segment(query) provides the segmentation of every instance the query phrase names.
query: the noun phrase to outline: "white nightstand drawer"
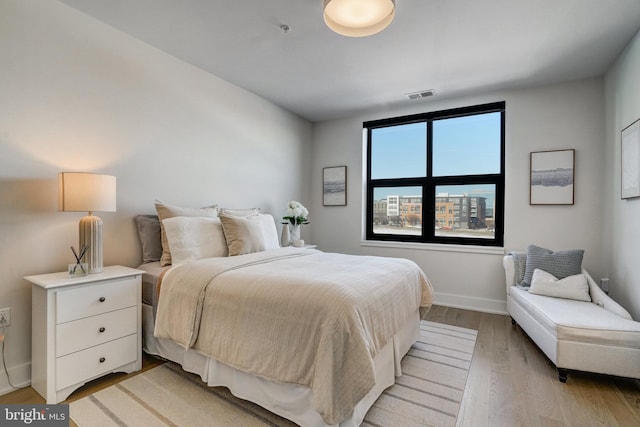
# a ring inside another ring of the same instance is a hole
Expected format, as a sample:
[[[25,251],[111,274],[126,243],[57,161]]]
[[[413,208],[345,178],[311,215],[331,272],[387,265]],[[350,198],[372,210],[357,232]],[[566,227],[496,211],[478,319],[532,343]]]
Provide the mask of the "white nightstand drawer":
[[[74,289],[59,291],[57,293],[56,304],[57,322],[58,324],[128,307],[137,305],[137,287],[138,279],[134,277],[124,278],[111,280],[98,284]]]
[[[137,332],[137,306],[124,309],[65,323],[56,326],[56,357],[60,357],[83,349],[91,347],[129,335]]]
[[[56,390],[60,390],[78,383],[84,382],[92,378],[111,371],[126,364],[136,361],[138,355],[137,346],[137,335],[135,334],[129,336],[62,357],[56,360]]]

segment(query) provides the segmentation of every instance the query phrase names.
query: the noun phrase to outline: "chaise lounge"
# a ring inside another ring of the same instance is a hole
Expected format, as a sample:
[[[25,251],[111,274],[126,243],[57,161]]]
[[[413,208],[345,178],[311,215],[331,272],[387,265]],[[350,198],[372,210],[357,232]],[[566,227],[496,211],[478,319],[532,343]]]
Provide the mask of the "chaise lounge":
[[[503,258],[503,263],[506,275],[507,309],[514,325],[518,324],[555,365],[561,382],[566,382],[568,370],[575,370],[635,378],[640,378],[640,322],[636,322],[626,310],[607,295],[594,281],[587,271],[579,267],[585,277],[573,276],[587,281],[584,290],[586,296],[585,300],[573,299],[572,295],[561,297],[533,293],[519,285],[523,278],[522,259],[526,263],[527,253],[511,253]],[[552,283],[551,289],[559,287]],[[541,276],[546,272],[535,272]]]

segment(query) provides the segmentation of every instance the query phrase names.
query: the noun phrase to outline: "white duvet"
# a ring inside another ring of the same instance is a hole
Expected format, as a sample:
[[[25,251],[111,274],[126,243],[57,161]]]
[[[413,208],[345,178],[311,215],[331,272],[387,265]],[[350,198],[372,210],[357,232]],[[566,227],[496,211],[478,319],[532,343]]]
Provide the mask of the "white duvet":
[[[284,248],[274,250],[232,257],[202,259],[171,268],[162,280],[156,322],[155,335],[160,338],[169,338],[186,348],[192,348],[213,358],[243,371],[275,381],[305,385],[312,389],[316,409],[328,425],[337,423],[349,415],[355,406],[375,384],[373,358],[418,307],[429,307],[432,302],[432,287],[421,269],[412,260],[327,253],[309,249]]]

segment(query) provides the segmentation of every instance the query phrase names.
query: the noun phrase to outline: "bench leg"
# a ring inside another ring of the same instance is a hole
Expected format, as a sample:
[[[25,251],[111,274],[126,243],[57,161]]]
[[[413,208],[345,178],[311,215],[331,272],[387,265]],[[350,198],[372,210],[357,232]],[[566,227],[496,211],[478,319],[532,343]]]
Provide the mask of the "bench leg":
[[[512,326],[516,326],[517,324],[517,323],[511,316],[511,322]]]
[[[567,369],[561,368],[557,368],[558,376],[559,381],[562,383],[566,383],[567,379],[568,372]]]

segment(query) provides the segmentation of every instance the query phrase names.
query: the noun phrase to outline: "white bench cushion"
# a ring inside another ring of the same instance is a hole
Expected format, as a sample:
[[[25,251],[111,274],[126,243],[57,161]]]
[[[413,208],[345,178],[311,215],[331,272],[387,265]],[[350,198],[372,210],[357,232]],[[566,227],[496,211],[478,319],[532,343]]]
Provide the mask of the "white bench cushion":
[[[623,318],[593,303],[532,294],[522,289],[511,286],[510,293],[511,298],[520,305],[542,326],[558,340],[577,341],[602,345],[610,345],[623,347],[640,348],[640,323]]]

